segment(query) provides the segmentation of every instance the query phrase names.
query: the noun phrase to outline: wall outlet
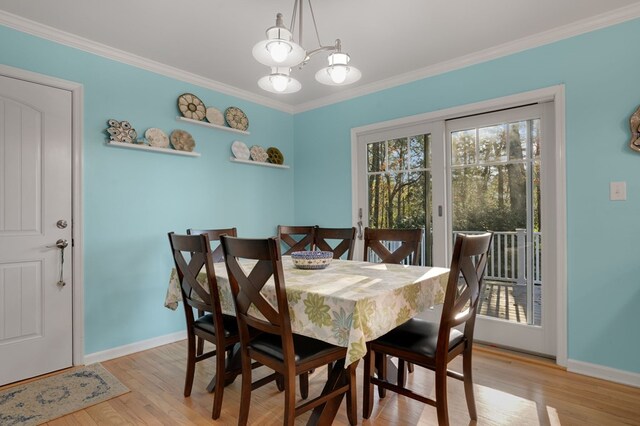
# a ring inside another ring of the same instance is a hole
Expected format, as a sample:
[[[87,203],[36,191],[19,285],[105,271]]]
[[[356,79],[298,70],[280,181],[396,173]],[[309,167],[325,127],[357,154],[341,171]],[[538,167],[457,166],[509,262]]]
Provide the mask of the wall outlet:
[[[610,200],[615,201],[623,201],[627,199],[626,190],[626,182],[622,181],[623,182],[610,182]]]

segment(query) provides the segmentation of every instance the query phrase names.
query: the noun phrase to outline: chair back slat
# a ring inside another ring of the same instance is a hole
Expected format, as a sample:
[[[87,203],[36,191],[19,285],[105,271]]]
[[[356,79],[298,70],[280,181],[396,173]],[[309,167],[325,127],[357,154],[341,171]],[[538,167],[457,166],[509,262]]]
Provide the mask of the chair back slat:
[[[411,265],[418,265],[420,260],[420,247],[423,231],[421,228],[409,229],[375,229],[366,227],[364,234],[364,259],[371,261],[370,251],[375,254],[380,258],[381,263],[386,263],[403,264],[408,258]],[[384,243],[387,242],[401,242],[400,246],[392,252]]]
[[[464,324],[464,331],[465,337],[469,342],[473,341],[473,334],[479,299],[481,294],[486,266],[486,259],[493,234],[489,233],[477,235],[470,235],[458,234],[455,242],[442,312],[438,340],[437,351],[442,351],[442,355],[448,351],[451,328]]]
[[[233,228],[211,229],[195,229],[191,228],[187,230],[187,235],[201,235],[206,234],[208,237],[211,245],[215,245],[215,249],[213,251],[213,261],[215,263],[224,261],[222,249],[219,243],[219,237],[222,235],[228,235],[233,237],[237,237],[237,230],[234,226]]]
[[[333,259],[339,259],[346,254],[346,260],[352,260],[355,242],[356,228],[328,228],[316,227],[314,248],[324,251],[333,251]],[[334,246],[330,245],[330,241],[339,240],[338,244]]]
[[[241,338],[246,343],[250,338],[249,326],[268,333],[281,335],[285,352],[287,347],[293,355],[290,320],[280,253],[280,242],[278,238],[258,239],[242,239],[222,235],[221,240],[232,292],[234,298]],[[276,294],[275,307],[270,303],[261,292],[262,288],[272,279],[275,286]],[[257,260],[255,265],[248,274],[240,263],[240,259]],[[265,319],[257,317],[251,308],[252,305]]]
[[[278,225],[278,237],[285,246],[282,255],[289,255],[293,252],[298,251],[308,251],[314,249],[315,235],[316,226],[288,226]]]

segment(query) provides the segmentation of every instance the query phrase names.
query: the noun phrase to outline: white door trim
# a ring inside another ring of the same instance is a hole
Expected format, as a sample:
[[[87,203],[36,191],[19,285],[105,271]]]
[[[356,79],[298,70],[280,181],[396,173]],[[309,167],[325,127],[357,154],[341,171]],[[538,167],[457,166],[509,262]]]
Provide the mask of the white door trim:
[[[79,83],[68,81],[9,66],[0,64],[0,75],[25,81],[69,91],[72,95],[72,216],[72,231],[73,245],[72,249],[73,267],[73,364],[78,365],[84,364],[84,294],[83,271],[83,213],[82,190],[83,166],[82,155],[83,115],[83,85]]]
[[[481,113],[512,107],[541,102],[554,101],[555,120],[556,192],[556,208],[554,213],[558,238],[556,242],[555,252],[557,257],[557,264],[555,280],[557,284],[556,293],[557,310],[556,319],[557,325],[556,338],[557,342],[556,351],[556,364],[563,366],[567,366],[567,291],[566,250],[567,244],[566,215],[566,169],[565,146],[565,89],[563,84],[479,102],[372,124],[351,129],[352,205],[352,223],[357,225],[358,219],[357,213],[358,207],[357,153],[358,138],[368,134],[400,128],[407,126]]]

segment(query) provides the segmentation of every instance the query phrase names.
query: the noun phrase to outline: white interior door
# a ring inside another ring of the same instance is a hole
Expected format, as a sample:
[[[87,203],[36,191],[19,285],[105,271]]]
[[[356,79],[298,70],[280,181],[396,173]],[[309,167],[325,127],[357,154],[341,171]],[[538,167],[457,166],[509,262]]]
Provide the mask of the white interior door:
[[[0,366],[0,385],[72,366],[72,237],[71,233],[72,191],[72,92],[47,86],[0,76]],[[64,252],[64,263],[62,263],[62,250],[54,246],[57,240],[66,240],[69,245]],[[67,221],[65,227],[57,221]]]

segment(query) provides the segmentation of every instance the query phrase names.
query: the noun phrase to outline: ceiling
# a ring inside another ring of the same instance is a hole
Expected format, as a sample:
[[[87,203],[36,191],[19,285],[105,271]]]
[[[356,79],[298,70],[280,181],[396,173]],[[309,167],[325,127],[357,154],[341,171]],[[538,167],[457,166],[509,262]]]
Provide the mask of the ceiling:
[[[341,38],[343,51],[351,55],[351,63],[362,71],[362,79],[353,85],[342,87],[324,86],[314,80],[315,71],[326,65],[326,54],[317,54],[303,70],[294,69],[292,75],[302,83],[302,90],[294,94],[278,95],[262,91],[256,81],[268,73],[268,69],[254,60],[251,54],[252,45],[266,37],[264,31],[275,23],[276,12],[284,13],[286,26],[290,23],[293,0],[189,0],[185,1],[165,0],[0,0],[0,10],[145,58],[189,72],[205,79],[238,89],[256,99],[291,109],[381,86],[385,83],[406,75],[417,75],[422,71],[489,49],[615,11],[622,17],[627,6],[636,13],[640,0],[397,0],[318,0],[312,2],[322,44],[332,44],[336,38]],[[317,46],[311,18],[305,4],[303,47],[310,50]]]

